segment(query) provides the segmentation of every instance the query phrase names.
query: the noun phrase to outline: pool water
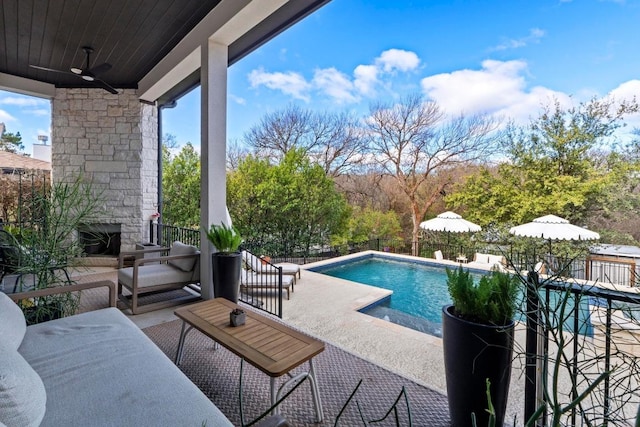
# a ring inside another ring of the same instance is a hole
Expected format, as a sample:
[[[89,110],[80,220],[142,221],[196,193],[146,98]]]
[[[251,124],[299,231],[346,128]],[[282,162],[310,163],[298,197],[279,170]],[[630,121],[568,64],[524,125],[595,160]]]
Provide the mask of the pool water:
[[[370,257],[356,261],[314,270],[320,273],[364,284],[375,286],[393,291],[392,296],[373,306],[369,306],[361,311],[373,316],[381,318],[437,336],[441,336],[441,311],[443,306],[451,303],[446,283],[446,273],[444,268],[412,262],[407,262],[375,257]],[[475,280],[479,280],[480,274],[476,274]]]
[[[363,313],[439,337],[442,337],[442,307],[452,302],[447,289],[447,275],[444,267],[409,261],[402,261],[376,256],[363,258],[321,267],[313,268],[312,271],[347,280],[394,291],[391,296],[360,310]],[[581,318],[580,325],[580,333],[590,335],[592,326],[588,320],[588,302],[584,298],[580,305]],[[471,273],[475,281],[479,281],[482,273]],[[565,331],[573,329],[568,319],[565,323]],[[573,305],[570,300],[568,312]]]

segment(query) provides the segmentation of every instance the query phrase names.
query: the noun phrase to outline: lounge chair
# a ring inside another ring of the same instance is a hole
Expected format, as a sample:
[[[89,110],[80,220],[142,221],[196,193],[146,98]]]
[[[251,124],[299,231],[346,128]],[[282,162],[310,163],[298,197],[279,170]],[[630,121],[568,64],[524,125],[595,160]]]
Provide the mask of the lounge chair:
[[[256,256],[245,250],[246,251],[242,251],[243,260],[249,269],[259,274],[278,274],[280,268],[284,276],[292,276],[294,284],[296,276],[300,279],[301,275],[301,270],[299,265],[292,263],[280,263],[272,264],[267,260]]]
[[[200,291],[196,285],[200,283],[199,269],[200,252],[195,247],[176,241],[171,248],[148,249],[139,251],[121,252],[119,258],[118,283],[118,298],[126,304],[134,314],[176,305],[189,301],[200,299]],[[143,305],[138,305],[139,297],[155,293],[183,289],[186,285],[195,292],[176,298]],[[135,257],[133,267],[124,267],[124,260]],[[151,254],[160,255],[169,252],[166,256],[147,257]],[[127,289],[132,295],[123,295],[123,288]]]
[[[259,274],[249,270],[242,270],[240,285],[241,290],[247,293],[251,296],[254,296],[251,290],[258,289],[268,290],[267,289],[279,290],[279,276],[272,274]],[[290,289],[292,289],[295,278],[294,276],[282,274],[282,290],[287,292],[287,299],[290,299]]]
[[[440,261],[441,261],[445,258],[443,258],[443,254],[441,250],[438,250],[434,252],[434,256],[435,260]]]

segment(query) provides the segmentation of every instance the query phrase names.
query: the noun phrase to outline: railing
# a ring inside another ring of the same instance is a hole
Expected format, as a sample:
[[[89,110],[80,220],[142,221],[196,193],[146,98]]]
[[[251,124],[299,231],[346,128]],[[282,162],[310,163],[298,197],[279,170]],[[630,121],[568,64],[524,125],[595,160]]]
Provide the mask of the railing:
[[[157,223],[150,222],[150,234],[152,243],[156,243],[161,246],[170,246],[173,241],[180,241],[183,243],[200,247],[201,243],[200,239],[201,235],[199,230]],[[156,235],[158,236],[157,240],[153,239]],[[157,232],[154,231],[155,228]]]
[[[288,299],[293,289],[295,279],[286,278],[292,283],[283,284],[283,279],[282,268],[278,267],[266,260],[261,259],[251,252],[247,251],[249,254],[254,255],[253,261],[247,261],[247,259],[243,259],[243,267],[240,279],[240,301],[250,305],[260,310],[264,311],[282,318],[282,304],[283,292],[286,292]]]
[[[555,425],[632,425],[640,400],[640,366],[637,361],[640,350],[640,295],[562,280],[556,277],[540,282],[536,273],[529,273],[527,284],[525,405],[524,416],[526,421],[544,405],[544,409],[538,414],[536,426]]]

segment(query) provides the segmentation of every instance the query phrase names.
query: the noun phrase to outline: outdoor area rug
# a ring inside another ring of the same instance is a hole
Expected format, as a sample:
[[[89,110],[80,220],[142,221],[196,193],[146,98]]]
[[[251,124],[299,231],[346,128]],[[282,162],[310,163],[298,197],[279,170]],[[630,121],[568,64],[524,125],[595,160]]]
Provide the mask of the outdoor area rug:
[[[444,395],[416,383],[327,343],[324,351],[313,359],[318,380],[324,413],[324,421],[319,424],[315,422],[315,414],[308,382],[300,385],[281,405],[281,413],[292,426],[333,426],[339,413],[360,381],[361,385],[340,418],[339,426],[363,426],[358,410],[358,405],[366,421],[382,418],[393,405],[404,387],[408,398],[413,426],[449,426],[449,418],[447,401]],[[241,426],[239,398],[240,358],[220,346],[214,347],[214,342],[195,329],[187,335],[181,369],[235,425]],[[244,421],[246,425],[269,408],[269,377],[245,362],[242,381]],[[178,320],[142,329],[170,359],[174,360],[180,333],[181,321]],[[401,398],[397,407],[400,426],[409,426],[405,399]],[[384,426],[396,426],[392,413],[388,419],[375,425]],[[308,369],[308,362],[293,370],[292,374]],[[278,380],[280,384],[287,379],[286,375]]]

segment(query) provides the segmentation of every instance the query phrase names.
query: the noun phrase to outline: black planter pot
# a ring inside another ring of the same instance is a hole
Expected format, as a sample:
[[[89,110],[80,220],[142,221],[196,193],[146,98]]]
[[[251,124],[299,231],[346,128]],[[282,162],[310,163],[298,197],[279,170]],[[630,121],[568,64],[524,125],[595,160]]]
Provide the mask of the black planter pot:
[[[212,254],[212,270],[214,293],[214,297],[223,297],[237,304],[239,293],[239,284],[242,260],[241,252],[235,252],[233,253],[216,253]]]
[[[27,307],[23,308],[23,311],[27,325],[31,325],[57,319],[64,317],[64,309],[62,304],[58,302],[54,302],[37,306]]]
[[[446,380],[450,415],[453,427],[462,427],[473,426],[471,414],[475,413],[477,427],[488,426],[489,417],[486,390],[486,378],[490,381],[491,398],[496,414],[496,426],[502,426],[504,421],[510,380],[514,337],[514,322],[506,326],[491,326],[470,322],[456,317],[453,313],[453,305],[443,306],[443,344]]]

